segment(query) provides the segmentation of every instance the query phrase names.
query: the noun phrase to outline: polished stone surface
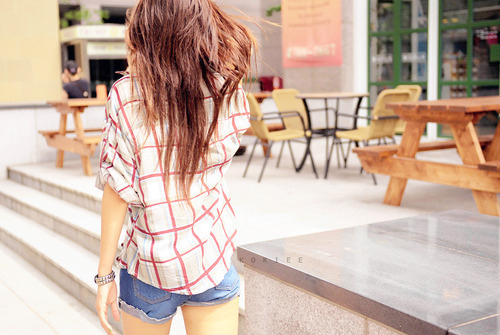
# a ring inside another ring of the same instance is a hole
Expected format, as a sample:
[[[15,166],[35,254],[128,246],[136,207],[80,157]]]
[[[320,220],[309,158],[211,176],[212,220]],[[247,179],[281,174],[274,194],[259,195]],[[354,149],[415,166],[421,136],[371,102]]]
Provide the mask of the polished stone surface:
[[[483,334],[500,334],[500,315],[496,316],[474,322],[464,325],[460,326],[449,331],[449,335],[460,335]]]
[[[461,211],[444,212],[337,230],[246,245],[238,248],[238,258],[248,266],[396,329],[409,334],[446,334],[448,329],[500,313],[500,285],[499,248],[500,219],[496,217]]]

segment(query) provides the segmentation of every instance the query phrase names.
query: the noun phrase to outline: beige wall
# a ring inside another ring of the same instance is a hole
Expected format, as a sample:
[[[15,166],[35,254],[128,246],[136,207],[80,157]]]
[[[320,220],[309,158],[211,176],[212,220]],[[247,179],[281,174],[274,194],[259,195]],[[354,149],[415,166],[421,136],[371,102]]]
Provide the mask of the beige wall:
[[[61,68],[58,19],[58,0],[1,0],[0,6],[0,103],[17,102],[29,102],[53,100],[61,98]]]

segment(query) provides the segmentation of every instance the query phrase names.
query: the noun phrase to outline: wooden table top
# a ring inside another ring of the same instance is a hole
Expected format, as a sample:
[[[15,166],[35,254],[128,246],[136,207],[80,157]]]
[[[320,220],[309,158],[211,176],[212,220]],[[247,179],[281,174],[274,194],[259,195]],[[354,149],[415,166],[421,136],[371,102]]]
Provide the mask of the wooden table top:
[[[108,100],[104,99],[90,98],[83,98],[81,99],[71,99],[55,101],[48,101],[47,103],[55,107],[58,106],[62,105],[66,105],[70,107],[79,107],[100,106],[105,106]]]
[[[364,92],[360,93],[354,92],[319,92],[315,93],[301,93],[297,95],[297,98],[302,99],[340,99],[357,98],[368,97],[369,93]]]
[[[479,113],[487,111],[500,111],[500,96],[487,96],[485,97],[471,97],[467,98],[445,99],[430,101],[409,102],[397,103],[388,103],[386,107],[398,110],[430,111],[428,110],[439,111],[467,113]]]
[[[272,93],[270,92],[258,92],[254,93],[250,92],[256,99],[263,99],[268,98],[272,96]]]

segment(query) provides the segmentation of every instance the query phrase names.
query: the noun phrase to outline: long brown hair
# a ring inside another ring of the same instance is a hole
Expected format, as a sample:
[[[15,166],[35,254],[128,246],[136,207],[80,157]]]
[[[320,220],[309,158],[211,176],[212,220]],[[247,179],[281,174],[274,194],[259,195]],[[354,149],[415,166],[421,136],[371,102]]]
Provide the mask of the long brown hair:
[[[168,184],[173,148],[177,150],[175,169],[178,174],[177,185],[184,196],[188,196],[194,176],[200,169],[200,162],[204,167],[208,153],[210,140],[216,128],[217,122],[225,100],[228,102],[237,90],[242,77],[249,72],[252,52],[256,42],[249,30],[233,18],[224,13],[212,0],[139,0],[135,7],[128,13],[127,41],[131,74],[138,82],[142,104],[146,113],[146,125],[152,130],[158,123],[162,132],[160,142],[160,160],[164,164],[165,179]],[[214,103],[213,119],[208,129],[209,116],[205,108],[202,82],[206,85]],[[219,78],[223,78],[222,86]]]

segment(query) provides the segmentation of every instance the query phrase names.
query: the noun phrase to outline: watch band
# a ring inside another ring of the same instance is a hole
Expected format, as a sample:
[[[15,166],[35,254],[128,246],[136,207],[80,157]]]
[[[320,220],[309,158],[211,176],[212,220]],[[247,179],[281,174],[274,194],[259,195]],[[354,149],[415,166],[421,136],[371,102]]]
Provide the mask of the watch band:
[[[115,277],[115,273],[113,270],[110,274],[100,277],[97,274],[94,278],[94,280],[95,284],[100,285],[104,285],[114,281]]]

